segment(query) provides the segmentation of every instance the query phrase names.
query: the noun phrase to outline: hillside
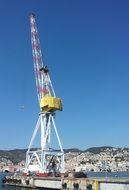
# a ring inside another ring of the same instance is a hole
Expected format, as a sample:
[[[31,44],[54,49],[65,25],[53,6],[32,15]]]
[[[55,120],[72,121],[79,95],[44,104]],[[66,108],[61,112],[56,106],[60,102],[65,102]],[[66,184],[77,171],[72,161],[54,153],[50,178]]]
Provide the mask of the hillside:
[[[14,150],[0,150],[0,161],[5,160],[5,159],[8,160],[12,161],[15,164],[19,163],[20,161],[25,160],[26,153],[27,149],[16,149]],[[102,147],[92,147],[85,150],[80,150],[76,148],[64,149],[65,154],[66,153],[71,152],[90,152],[95,154],[99,154],[100,152],[104,151],[108,148],[109,149],[113,149],[113,147],[108,146],[104,146]],[[129,148],[115,148],[120,151],[124,149],[129,150]],[[35,150],[34,148],[33,150]]]

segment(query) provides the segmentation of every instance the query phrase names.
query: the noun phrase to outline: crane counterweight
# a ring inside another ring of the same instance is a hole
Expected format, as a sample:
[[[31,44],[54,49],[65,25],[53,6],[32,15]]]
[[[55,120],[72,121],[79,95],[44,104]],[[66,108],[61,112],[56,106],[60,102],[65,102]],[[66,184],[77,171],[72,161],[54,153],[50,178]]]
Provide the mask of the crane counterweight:
[[[47,97],[43,97],[41,100],[40,105],[41,110],[45,112],[50,112],[51,111],[52,112],[58,110],[62,111],[62,103],[60,98],[56,98],[51,96],[45,96]]]

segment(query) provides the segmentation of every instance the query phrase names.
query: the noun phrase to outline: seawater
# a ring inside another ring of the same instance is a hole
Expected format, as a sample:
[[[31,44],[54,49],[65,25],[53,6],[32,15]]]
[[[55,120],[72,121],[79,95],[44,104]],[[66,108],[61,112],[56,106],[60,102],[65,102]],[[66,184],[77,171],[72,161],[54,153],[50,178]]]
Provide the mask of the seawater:
[[[87,175],[89,177],[111,177],[122,178],[126,177],[124,178],[129,178],[129,172],[88,172]],[[8,173],[0,173],[0,190],[28,190],[29,188],[14,187],[12,186],[3,186],[1,182],[2,178],[6,175],[8,175]],[[38,189],[34,189],[32,190],[36,190]]]
[[[32,190],[31,188],[23,188],[19,187],[7,186],[3,186],[2,183],[2,178],[7,175],[9,174],[7,173],[0,173],[0,190],[30,190],[28,189]],[[37,190],[38,189],[33,189],[33,190]]]
[[[89,177],[114,177],[118,178],[116,177],[121,178],[125,178],[123,177],[128,178],[129,178],[129,172],[88,172],[87,175]]]

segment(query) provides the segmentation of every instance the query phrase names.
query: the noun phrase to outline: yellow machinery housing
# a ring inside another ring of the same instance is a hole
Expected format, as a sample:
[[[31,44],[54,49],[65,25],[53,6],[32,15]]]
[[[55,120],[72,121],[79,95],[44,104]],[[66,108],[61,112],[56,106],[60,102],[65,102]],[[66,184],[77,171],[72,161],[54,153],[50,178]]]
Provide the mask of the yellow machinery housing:
[[[62,103],[60,98],[58,98],[50,96],[45,96],[47,97],[43,97],[40,102],[40,105],[41,111],[48,112],[49,112],[53,111],[58,110],[62,111]]]

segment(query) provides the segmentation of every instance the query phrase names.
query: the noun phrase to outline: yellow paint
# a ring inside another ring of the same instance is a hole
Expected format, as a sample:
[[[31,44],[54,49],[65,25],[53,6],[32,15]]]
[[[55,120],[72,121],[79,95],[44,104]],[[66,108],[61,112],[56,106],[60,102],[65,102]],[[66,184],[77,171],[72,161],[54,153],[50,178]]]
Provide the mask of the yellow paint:
[[[50,96],[45,96],[47,97],[43,97],[40,102],[40,106],[41,110],[46,112],[50,111],[51,113],[51,111],[60,110],[61,112],[62,108],[62,103],[60,98],[58,98]]]
[[[98,180],[93,181],[95,182],[95,190],[99,190],[99,184]]]

